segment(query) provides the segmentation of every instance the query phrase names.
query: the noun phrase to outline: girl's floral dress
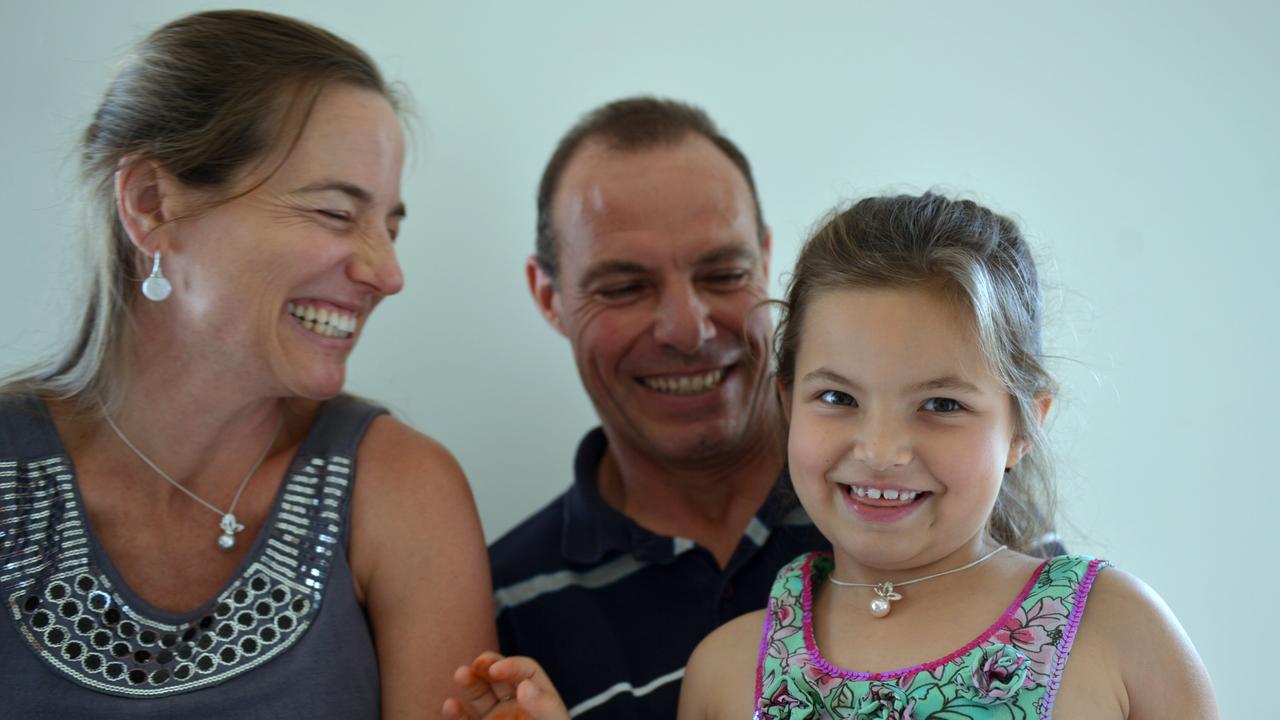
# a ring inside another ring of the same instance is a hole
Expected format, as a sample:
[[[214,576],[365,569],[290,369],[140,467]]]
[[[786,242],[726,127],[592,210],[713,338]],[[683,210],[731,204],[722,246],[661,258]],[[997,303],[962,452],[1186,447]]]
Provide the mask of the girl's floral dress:
[[[836,668],[823,657],[815,644],[812,622],[812,588],[830,573],[834,563],[829,555],[812,553],[800,557],[781,570],[771,592],[758,663],[755,720],[928,720],[952,720],[1049,718],[1054,698],[1094,577],[1108,562],[1083,556],[1058,556],[1043,563],[999,620],[972,642],[941,659],[899,670],[871,673]]]

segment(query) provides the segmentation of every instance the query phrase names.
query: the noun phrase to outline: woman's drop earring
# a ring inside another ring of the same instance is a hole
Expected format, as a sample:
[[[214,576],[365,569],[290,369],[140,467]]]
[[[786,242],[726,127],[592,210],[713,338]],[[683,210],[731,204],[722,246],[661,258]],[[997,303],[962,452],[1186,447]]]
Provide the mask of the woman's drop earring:
[[[154,302],[164,301],[170,294],[172,289],[170,282],[163,276],[161,269],[161,253],[157,251],[154,255],[153,266],[151,273],[142,283],[142,291],[145,297]]]

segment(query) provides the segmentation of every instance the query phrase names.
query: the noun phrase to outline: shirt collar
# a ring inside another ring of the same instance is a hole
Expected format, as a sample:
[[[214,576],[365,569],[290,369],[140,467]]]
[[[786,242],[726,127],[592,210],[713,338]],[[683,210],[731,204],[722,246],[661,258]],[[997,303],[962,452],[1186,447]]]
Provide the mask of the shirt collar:
[[[644,528],[604,501],[598,489],[598,471],[608,447],[607,437],[599,426],[587,433],[579,444],[574,461],[574,483],[566,494],[564,522],[561,552],[568,561],[580,563],[596,563],[612,552],[630,553],[639,560],[651,562],[669,562],[678,552],[684,539],[659,535]],[[756,519],[770,530],[779,525],[806,525],[811,524],[797,500],[785,467],[779,480],[756,514]]]

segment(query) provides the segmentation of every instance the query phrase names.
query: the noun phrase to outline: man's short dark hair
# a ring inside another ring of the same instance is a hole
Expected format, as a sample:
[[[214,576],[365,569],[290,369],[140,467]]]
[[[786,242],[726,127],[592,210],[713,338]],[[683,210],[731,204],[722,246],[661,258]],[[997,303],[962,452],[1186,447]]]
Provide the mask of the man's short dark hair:
[[[564,170],[576,151],[588,140],[601,140],[610,150],[633,151],[677,144],[692,133],[703,136],[721,150],[742,173],[751,191],[760,241],[764,241],[765,227],[761,207],[749,162],[739,148],[721,132],[704,110],[688,103],[649,96],[638,96],[613,101],[588,113],[563,136],[547,164],[540,182],[537,198],[537,230],[535,258],[542,270],[554,280],[558,280],[559,271],[555,233],[552,218],[552,201]]]

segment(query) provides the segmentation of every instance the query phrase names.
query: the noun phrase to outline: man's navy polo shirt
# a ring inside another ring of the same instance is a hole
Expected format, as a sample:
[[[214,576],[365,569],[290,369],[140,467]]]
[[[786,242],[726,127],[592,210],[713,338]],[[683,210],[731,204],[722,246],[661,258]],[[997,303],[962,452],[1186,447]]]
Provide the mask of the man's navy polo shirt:
[[[501,651],[505,654],[531,656],[543,665],[574,717],[649,720],[675,717],[684,666],[697,644],[716,627],[742,614],[763,608],[778,570],[801,553],[830,547],[788,491],[775,488],[748,526],[726,568],[722,570],[712,554],[689,539],[653,534],[605,503],[597,491],[597,472],[608,443],[599,427],[586,435],[576,452],[574,485],[550,504],[498,540],[490,548]]]

